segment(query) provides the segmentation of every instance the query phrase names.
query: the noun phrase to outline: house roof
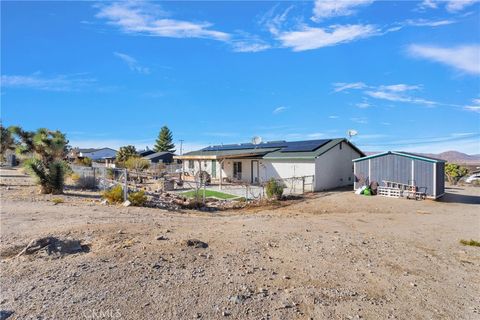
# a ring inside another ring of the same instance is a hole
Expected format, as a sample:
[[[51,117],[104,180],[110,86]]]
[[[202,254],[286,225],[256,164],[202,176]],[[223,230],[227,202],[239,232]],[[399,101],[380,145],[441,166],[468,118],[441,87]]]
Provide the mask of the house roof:
[[[337,139],[326,139],[318,140],[296,141],[291,142],[283,141],[279,141],[267,142],[254,145],[250,143],[213,146],[196,151],[187,153],[175,158],[182,159],[213,159],[243,157],[260,157],[266,159],[289,159],[312,160],[329,150],[341,142],[345,142],[350,145],[364,157],[364,153],[362,152],[347,140],[343,138]]]
[[[319,147],[313,150],[308,151],[286,152],[283,150],[278,150],[274,152],[268,154],[263,158],[268,159],[296,159],[303,160],[314,159],[325,153],[340,143],[344,142],[348,144],[356,151],[362,156],[366,155],[354,145],[344,138],[337,138],[335,139],[331,139],[326,142]]]
[[[168,154],[172,154],[173,156],[173,153],[171,152],[157,152],[153,153],[143,157],[143,159],[150,160],[156,158],[161,157]]]
[[[98,151],[102,150],[107,149],[117,152],[116,150],[106,147],[102,148],[77,148],[78,152],[85,153],[89,153]]]
[[[137,151],[137,153],[142,157],[144,157],[152,154],[156,152],[155,151],[148,149],[144,150]]]
[[[386,152],[380,153],[360,158],[354,159],[353,162],[356,162],[374,158],[380,157],[391,154],[396,155],[407,157],[412,159],[416,159],[431,162],[436,162],[434,163],[441,162],[447,162],[444,160],[430,157],[418,154],[408,152],[398,151],[388,151]]]

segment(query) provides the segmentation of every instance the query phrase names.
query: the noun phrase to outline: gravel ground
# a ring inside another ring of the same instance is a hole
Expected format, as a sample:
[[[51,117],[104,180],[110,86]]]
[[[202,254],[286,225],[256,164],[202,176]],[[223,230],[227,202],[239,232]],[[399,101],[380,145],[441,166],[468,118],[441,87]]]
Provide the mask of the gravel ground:
[[[108,206],[100,205],[98,193],[70,190],[62,196],[38,195],[30,179],[15,171],[1,169],[1,235],[0,239],[1,271],[1,317],[13,312],[8,319],[480,319],[480,248],[460,245],[459,239],[480,239],[480,188],[452,187],[442,201],[421,201],[359,196],[348,190],[314,194],[301,201],[292,201],[281,207],[259,208],[209,213],[190,211],[166,211],[157,209]],[[46,236],[79,239],[84,246],[85,252],[64,255],[43,253],[15,256],[33,239]],[[190,246],[185,242],[190,239],[198,239],[208,244],[207,248]],[[64,202],[54,205],[52,198],[62,198]]]

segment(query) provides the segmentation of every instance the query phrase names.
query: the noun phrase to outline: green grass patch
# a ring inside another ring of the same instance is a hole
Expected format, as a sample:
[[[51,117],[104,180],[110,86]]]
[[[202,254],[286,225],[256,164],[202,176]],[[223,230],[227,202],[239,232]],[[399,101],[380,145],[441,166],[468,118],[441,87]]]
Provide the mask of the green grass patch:
[[[471,240],[462,240],[464,239],[460,240],[460,243],[467,246],[473,246],[480,247],[480,243],[479,241]]]
[[[213,197],[226,200],[231,199],[239,197],[237,196],[220,192],[211,190],[205,190],[205,197]],[[192,190],[193,191],[188,191],[181,194],[184,196],[190,198],[194,198],[196,194],[196,192]],[[203,197],[203,190],[198,190],[198,195],[199,197]]]

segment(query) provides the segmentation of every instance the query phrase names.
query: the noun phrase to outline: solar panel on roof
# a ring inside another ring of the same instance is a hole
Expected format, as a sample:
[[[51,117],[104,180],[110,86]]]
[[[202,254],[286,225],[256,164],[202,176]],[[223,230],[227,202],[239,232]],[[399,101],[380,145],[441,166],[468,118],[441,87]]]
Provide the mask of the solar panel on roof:
[[[332,140],[326,139],[321,140],[303,141],[289,143],[286,148],[282,149],[281,152],[310,152],[315,150],[319,148],[327,143]]]
[[[288,144],[284,141],[280,141],[278,142],[270,142],[262,143],[255,145],[251,143],[234,144],[226,145],[211,146],[206,148],[202,149],[202,151],[217,151],[238,150],[248,149],[269,148],[280,148],[285,146]]]

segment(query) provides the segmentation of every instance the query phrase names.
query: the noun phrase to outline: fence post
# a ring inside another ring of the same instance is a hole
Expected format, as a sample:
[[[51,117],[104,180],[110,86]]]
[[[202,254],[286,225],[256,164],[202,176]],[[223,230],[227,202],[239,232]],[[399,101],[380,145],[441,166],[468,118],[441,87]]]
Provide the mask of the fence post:
[[[94,188],[98,187],[97,186],[96,181],[96,171],[95,169],[97,168],[93,167],[93,180]]]
[[[303,176],[302,179],[302,194],[305,194],[305,176]]]
[[[127,169],[124,169],[124,201],[127,201],[128,197],[128,173]]]

